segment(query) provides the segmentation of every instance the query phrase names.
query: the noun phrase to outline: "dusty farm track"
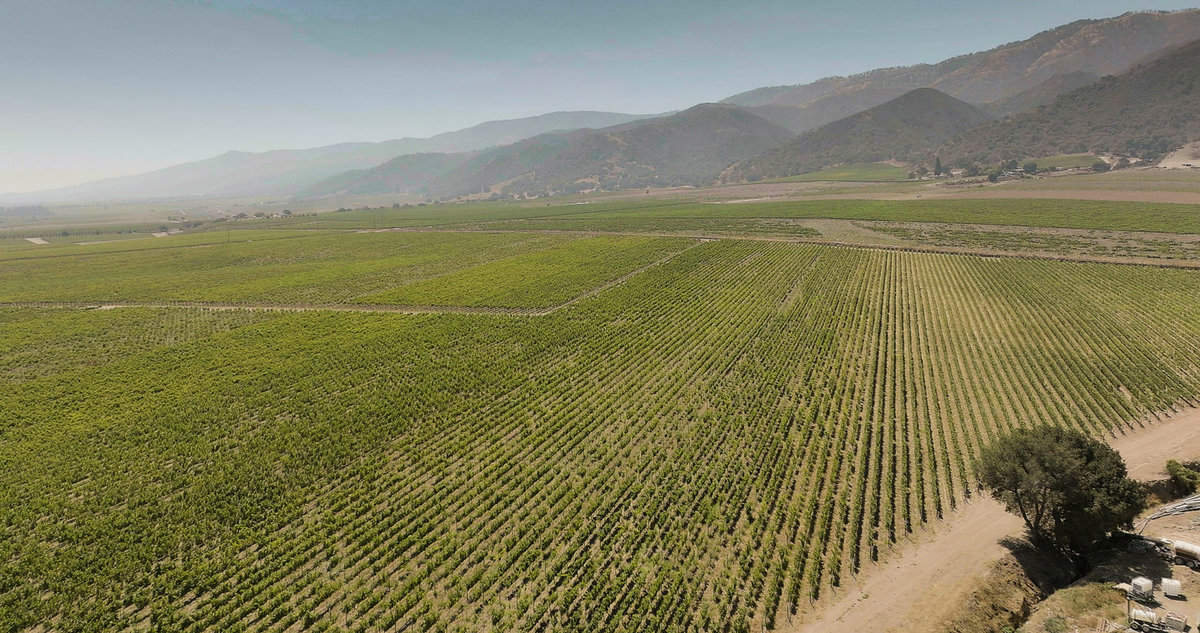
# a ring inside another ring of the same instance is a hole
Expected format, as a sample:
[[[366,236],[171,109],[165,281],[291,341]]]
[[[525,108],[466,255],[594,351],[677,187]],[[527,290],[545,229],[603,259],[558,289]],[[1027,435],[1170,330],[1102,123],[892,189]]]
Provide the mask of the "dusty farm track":
[[[927,193],[925,198],[984,199],[1018,198],[1023,199],[1063,199],[1111,202],[1132,202],[1190,204],[1200,204],[1200,193],[1180,191],[1132,190],[1094,190],[1061,188],[1063,189],[1021,189],[1002,185],[960,191],[940,191]]]
[[[957,610],[992,564],[1007,552],[999,541],[1007,536],[1021,536],[1022,526],[1020,519],[1006,512],[1000,504],[988,497],[978,494],[971,501],[964,504],[937,525],[913,537],[909,543],[873,567],[865,567],[859,577],[825,601],[813,605],[811,619],[794,621],[789,627],[786,620],[779,630],[791,633],[834,633],[860,631],[934,631]],[[1110,443],[1125,459],[1131,476],[1140,480],[1158,479],[1167,459],[1200,456],[1200,408],[1180,411],[1160,422],[1147,422],[1145,426],[1110,439]]]
[[[651,189],[649,195],[641,191],[606,194],[595,199],[603,200],[684,198],[691,201],[720,202],[732,204],[772,201],[868,199],[881,200],[916,200],[936,198],[971,199],[1014,198],[1033,199],[1062,199],[1192,204],[1200,204],[1200,192],[1141,190],[1136,188],[1090,189],[1064,182],[1053,189],[1020,189],[1021,181],[996,183],[982,186],[948,186],[910,181],[886,182],[808,181],[804,182],[732,184],[697,189],[675,188]]]

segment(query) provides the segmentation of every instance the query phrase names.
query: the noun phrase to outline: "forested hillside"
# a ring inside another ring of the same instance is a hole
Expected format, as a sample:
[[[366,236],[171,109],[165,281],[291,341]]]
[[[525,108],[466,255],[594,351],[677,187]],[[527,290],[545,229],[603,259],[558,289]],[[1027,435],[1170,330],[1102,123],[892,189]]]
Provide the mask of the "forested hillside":
[[[988,120],[988,116],[974,107],[936,90],[926,88],[912,91],[887,103],[803,134],[792,141],[765,154],[736,164],[722,175],[723,180],[730,182],[749,181],[790,176],[816,170],[826,166],[847,163],[863,163],[889,160],[920,161],[931,159],[937,146],[958,133],[976,126]]]
[[[1060,97],[1052,105],[983,126],[960,136],[945,146],[941,152],[943,160],[966,160],[984,162],[1078,152],[1110,153],[1154,159],[1200,136],[1200,45],[1199,40],[1119,76],[1106,78]]]

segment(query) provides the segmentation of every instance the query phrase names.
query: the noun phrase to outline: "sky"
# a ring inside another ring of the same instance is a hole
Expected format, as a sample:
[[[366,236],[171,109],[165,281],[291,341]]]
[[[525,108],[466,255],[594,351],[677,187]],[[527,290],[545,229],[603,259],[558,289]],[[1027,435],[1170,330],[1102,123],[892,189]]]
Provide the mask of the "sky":
[[[791,1],[463,0],[410,1],[406,0],[0,0],[0,192],[30,191],[139,172],[235,150],[252,151],[431,135],[487,121],[561,110],[600,110],[647,113],[680,109],[765,85],[793,84],[880,67],[930,62],[1019,40],[1075,19],[1107,17],[1131,10],[1187,8],[1200,2],[1013,0],[999,4],[941,0]]]

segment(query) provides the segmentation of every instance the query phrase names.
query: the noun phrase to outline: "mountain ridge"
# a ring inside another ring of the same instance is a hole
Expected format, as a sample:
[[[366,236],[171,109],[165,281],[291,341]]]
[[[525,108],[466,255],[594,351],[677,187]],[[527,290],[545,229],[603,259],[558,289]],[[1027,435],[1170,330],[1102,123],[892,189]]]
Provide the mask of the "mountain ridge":
[[[308,193],[319,196],[348,191],[383,193],[393,182],[412,186],[423,177],[428,178],[416,189],[428,195],[440,197],[486,194],[523,196],[648,186],[697,185],[710,184],[727,165],[762,152],[792,137],[791,131],[742,108],[726,104],[701,104],[675,114],[602,128],[548,133],[464,157],[453,155],[424,158],[417,164],[400,158],[369,170],[346,176],[344,180],[330,179]],[[455,165],[431,177],[420,171],[436,160]]]
[[[402,155],[418,153],[475,151],[510,143],[546,132],[584,127],[601,127],[659,116],[583,110],[554,112],[523,118],[491,121],[425,138],[405,138],[376,142],[345,142],[312,148],[267,150],[262,152],[231,150],[210,158],[182,163],[143,173],[88,182],[77,185],[23,193],[0,194],[0,200],[7,202],[75,202],[87,200],[135,200],[202,197],[269,196],[290,196],[324,179],[350,170],[370,168]]]
[[[794,132],[814,128],[887,101],[918,87],[931,87],[976,106],[1006,99],[1031,89],[1057,75],[1080,72],[1098,76],[1121,73],[1154,53],[1200,37],[1200,8],[1175,11],[1130,12],[1110,18],[1079,20],[1040,32],[1028,38],[983,51],[951,57],[936,63],[874,69],[853,75],[827,77],[805,84],[761,87],[728,97],[721,101],[749,107],[790,106],[800,110],[790,115]]]
[[[937,147],[956,134],[990,120],[990,116],[971,105],[932,88],[918,88],[888,102],[804,133],[792,140],[759,156],[744,160],[730,167],[720,176],[723,182],[737,182],[786,177],[840,164],[877,162],[891,160],[915,162],[930,158]]]
[[[461,194],[503,183],[499,193],[510,194],[559,192],[568,193],[593,189],[615,189],[648,186],[702,185],[711,183],[724,168],[737,161],[758,154],[790,138],[791,131],[742,108],[725,104],[701,104],[670,116],[629,123],[598,130],[581,130],[556,138],[546,135],[518,143],[509,150],[498,148],[469,161],[461,171],[431,182],[431,192],[441,195]],[[487,179],[470,174],[473,168],[476,174],[493,173]],[[462,185],[450,186],[455,178],[462,179]],[[525,161],[517,157],[532,155],[535,160]],[[505,169],[495,169],[498,163],[504,163]]]
[[[573,190],[590,178],[597,187],[694,182],[727,159],[740,162],[748,148],[771,149],[747,126],[743,131],[751,145],[732,151],[720,143],[700,143],[690,152],[675,152],[676,166],[663,162],[669,152],[656,152],[623,129],[611,129],[602,137],[591,132],[680,114],[642,115],[583,110],[488,122],[427,138],[406,138],[374,143],[342,143],[314,148],[270,150],[265,152],[230,151],[213,157],[139,174],[28,193],[0,195],[0,203],[11,204],[216,197],[287,197],[321,191],[382,189],[395,193],[429,185],[444,195],[460,195],[448,172],[457,170],[458,177],[484,192],[506,179],[510,190]],[[1051,105],[1060,96],[1200,38],[1200,8],[1187,10],[1130,12],[1110,18],[1078,20],[988,50],[951,57],[937,63],[881,68],[845,77],[828,77],[805,84],[763,87],[733,95],[719,103],[778,127],[771,132],[780,138],[811,131],[894,100],[919,88],[932,88],[998,116]],[[584,148],[609,158],[610,165],[592,162],[580,151]],[[612,146],[616,139],[636,147],[641,158]],[[369,171],[401,156],[413,157],[390,165],[391,173]],[[652,126],[633,128],[653,139],[660,132]],[[543,161],[548,154],[566,162],[560,169]],[[433,155],[474,153],[453,158]],[[549,134],[535,143],[517,144]],[[590,130],[583,134],[569,134],[573,130]]]
[[[1200,68],[1200,38],[1116,76],[1109,76],[1057,98],[1052,104],[987,124],[950,140],[939,150],[944,161],[989,163],[1001,160],[1033,158],[1061,153],[1108,153],[1152,160],[1191,141],[1200,140]]]
[[[1098,81],[1102,77],[1082,71],[1075,71],[1055,75],[1037,85],[1015,95],[983,105],[981,109],[997,117],[1008,116],[1053,103],[1059,96]]]

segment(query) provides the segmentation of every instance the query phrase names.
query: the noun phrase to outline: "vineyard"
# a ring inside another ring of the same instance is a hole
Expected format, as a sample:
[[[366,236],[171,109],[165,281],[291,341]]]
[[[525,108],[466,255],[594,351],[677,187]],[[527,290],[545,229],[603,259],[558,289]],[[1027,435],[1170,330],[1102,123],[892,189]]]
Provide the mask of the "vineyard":
[[[271,231],[239,231],[239,241],[202,241],[207,234],[190,235],[181,245],[168,249],[152,241],[146,248],[110,253],[106,252],[11,259],[0,270],[0,302],[267,302],[301,304],[396,302],[505,305],[551,305],[686,247],[688,240],[634,236],[582,238],[576,235],[521,233],[397,233],[309,232],[275,237]]]
[[[277,239],[200,238],[193,247],[34,258],[13,249],[0,277],[0,374],[0,626],[13,631],[743,631],[781,628],[816,599],[887,554],[898,540],[977,494],[971,465],[981,446],[1006,428],[1048,421],[1104,436],[1138,426],[1200,394],[1200,274],[1187,270],[900,252],[777,242],[535,233],[372,233],[280,231]],[[547,306],[575,301],[543,316],[210,310],[189,307],[98,310],[14,305],[22,302],[189,301]],[[571,222],[622,212],[597,208]],[[528,218],[519,223],[530,230],[552,220]],[[696,212],[666,207],[659,219]],[[354,211],[329,221],[353,224]]]
[[[406,285],[396,289],[363,296],[359,302],[379,304],[436,305],[481,305],[519,307],[545,307],[562,303],[591,288],[614,274],[632,270],[683,249],[685,240],[666,238],[615,237],[604,236],[573,240],[560,246],[506,258]]]

